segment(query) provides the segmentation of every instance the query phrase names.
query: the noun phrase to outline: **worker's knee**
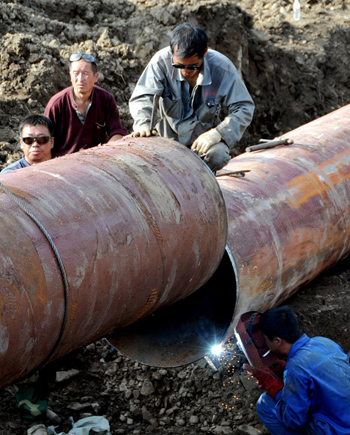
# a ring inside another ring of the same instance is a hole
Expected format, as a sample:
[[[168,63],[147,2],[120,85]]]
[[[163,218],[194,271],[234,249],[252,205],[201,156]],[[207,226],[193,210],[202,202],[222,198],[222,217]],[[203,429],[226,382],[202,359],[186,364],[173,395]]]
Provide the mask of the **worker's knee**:
[[[213,145],[207,152],[203,159],[208,166],[212,171],[217,171],[224,167],[229,162],[230,158],[229,149],[225,143],[221,142],[220,143]]]
[[[265,393],[263,393],[258,400],[256,407],[257,413],[261,421],[265,422],[275,418],[275,414],[274,409],[276,404],[275,399],[270,396],[269,394]]]

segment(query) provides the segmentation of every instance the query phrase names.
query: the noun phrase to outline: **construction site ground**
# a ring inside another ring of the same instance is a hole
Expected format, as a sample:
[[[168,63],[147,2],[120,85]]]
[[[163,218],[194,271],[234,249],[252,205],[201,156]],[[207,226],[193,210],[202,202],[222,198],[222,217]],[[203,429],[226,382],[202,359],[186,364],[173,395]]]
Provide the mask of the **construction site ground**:
[[[17,127],[21,118],[30,113],[41,113],[52,95],[69,85],[68,58],[70,53],[86,51],[97,55],[101,74],[100,85],[115,95],[124,125],[131,131],[132,124],[127,103],[137,79],[153,53],[167,45],[170,31],[177,25],[186,21],[196,22],[207,30],[210,47],[219,50],[232,60],[241,73],[256,104],[254,120],[237,147],[237,154],[262,138],[271,139],[349,103],[350,97],[349,73],[350,57],[350,6],[346,0],[301,0],[301,19],[294,22],[291,0],[88,0],[13,0],[0,2],[0,168],[20,158]],[[261,392],[240,366],[244,358],[234,364],[229,356],[215,361],[218,370],[214,371],[205,359],[184,367],[161,369],[135,363],[117,352],[106,354],[111,348],[105,338],[75,352],[61,362],[59,380],[52,386],[49,407],[62,421],[57,431],[69,432],[70,416],[75,421],[89,415],[102,415],[109,420],[112,434],[269,434],[256,417],[255,404]],[[302,330],[311,336],[322,335],[337,341],[347,354],[350,349],[350,262],[344,259],[291,297],[287,302],[297,313]],[[0,389],[0,434],[5,435],[25,434],[26,428],[16,408],[11,385]]]

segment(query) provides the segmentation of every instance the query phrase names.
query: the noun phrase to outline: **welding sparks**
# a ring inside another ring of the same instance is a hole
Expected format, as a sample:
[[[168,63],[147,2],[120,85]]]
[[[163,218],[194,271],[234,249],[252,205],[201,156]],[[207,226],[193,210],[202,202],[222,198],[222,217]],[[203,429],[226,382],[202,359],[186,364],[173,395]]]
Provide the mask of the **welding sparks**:
[[[220,344],[215,344],[217,345],[212,346],[211,350],[212,354],[216,356],[220,356],[223,351],[223,346],[220,342]]]
[[[211,351],[212,355],[214,355],[217,368],[217,371],[221,372],[222,386],[226,389],[222,391],[223,395],[221,404],[225,411],[224,416],[231,412],[235,412],[236,406],[240,399],[235,393],[235,385],[240,385],[240,380],[239,373],[235,373],[236,369],[239,370],[242,364],[240,360],[242,353],[237,343],[236,337],[232,337],[228,341],[212,346]]]

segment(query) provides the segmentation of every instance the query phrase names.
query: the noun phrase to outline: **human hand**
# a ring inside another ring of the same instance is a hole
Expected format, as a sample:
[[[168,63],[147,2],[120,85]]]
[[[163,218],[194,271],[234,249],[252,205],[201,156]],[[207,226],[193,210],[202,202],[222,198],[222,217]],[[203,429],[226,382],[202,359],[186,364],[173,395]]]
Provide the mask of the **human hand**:
[[[200,156],[204,154],[214,145],[220,142],[221,140],[221,136],[219,132],[214,128],[204,133],[197,137],[197,138],[193,143],[191,147],[191,150],[195,152]]]
[[[284,387],[284,383],[272,370],[265,366],[261,369],[251,366],[247,364],[244,364],[243,367],[246,370],[253,376],[257,379],[259,388],[266,390],[267,393],[274,398],[279,391]]]
[[[218,142],[220,143],[214,145],[203,155],[201,157],[203,160],[213,172],[218,171],[228,163],[230,159],[229,149],[227,145],[222,142]]]
[[[130,134],[124,137],[147,137],[151,136],[151,132],[149,127],[145,125],[143,126],[142,126],[137,130],[134,131]]]

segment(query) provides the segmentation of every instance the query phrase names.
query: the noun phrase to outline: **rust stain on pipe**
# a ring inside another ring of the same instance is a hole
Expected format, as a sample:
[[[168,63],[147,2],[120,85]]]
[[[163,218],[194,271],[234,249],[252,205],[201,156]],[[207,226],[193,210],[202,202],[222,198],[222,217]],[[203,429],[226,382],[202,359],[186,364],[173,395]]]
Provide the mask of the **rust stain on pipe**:
[[[57,166],[53,160],[0,178],[5,184],[35,210],[53,238],[64,260],[71,290],[71,307],[67,331],[57,353],[57,357],[109,333],[108,338],[124,353],[142,363],[167,367],[190,363],[208,353],[213,343],[231,337],[241,313],[253,310],[261,311],[280,303],[327,268],[350,253],[350,105],[338,110],[288,133],[280,138],[294,140],[293,144],[243,154],[233,159],[225,169],[231,172],[246,171],[244,177],[221,176],[217,181],[199,158],[176,143],[158,138],[136,139],[62,158]],[[53,254],[38,228],[0,191],[0,201],[3,207],[0,223],[6,231],[1,233],[2,252],[0,256],[2,303],[0,331],[0,362],[4,368],[2,383],[7,383],[37,366],[49,351],[63,317],[62,286]]]
[[[190,151],[176,142],[159,138],[139,138],[119,141],[113,144],[52,160],[1,176],[0,180],[37,218],[51,237],[63,262],[69,285],[69,311],[66,329],[55,358],[60,357],[115,330],[121,329],[141,318],[190,295],[203,285],[214,273],[224,253],[227,236],[227,215],[222,193],[215,178],[202,161]],[[63,284],[56,258],[48,241],[40,229],[9,195],[0,188],[0,202],[2,209],[0,217],[0,281],[0,344],[1,386],[24,376],[43,362],[55,343],[61,328],[64,311]]]
[[[234,269],[235,283],[231,283],[231,289],[235,288],[236,300],[231,324],[225,338],[232,336],[239,317],[244,312],[252,310],[263,311],[280,303],[327,268],[349,254],[350,223],[350,126],[348,121],[350,114],[350,106],[346,106],[284,135],[279,139],[288,138],[294,141],[293,145],[243,154],[233,159],[225,169],[232,170],[250,170],[243,179],[222,177],[218,180],[223,192],[228,210],[229,220],[228,252]]]
[[[350,105],[336,111],[286,134],[279,139],[293,140],[295,144],[245,153],[231,160],[224,172],[237,173],[244,171],[245,176],[240,178],[220,174],[218,181],[225,199],[229,222],[226,252],[218,268],[208,282],[193,295],[168,307],[120,332],[114,341],[126,354],[143,363],[159,366],[172,366],[174,361],[169,355],[181,355],[184,363],[192,362],[210,352],[212,345],[232,337],[241,313],[253,310],[263,311],[268,308],[279,304],[327,268],[349,254],[350,218]],[[182,340],[187,336],[191,336],[190,340]]]

